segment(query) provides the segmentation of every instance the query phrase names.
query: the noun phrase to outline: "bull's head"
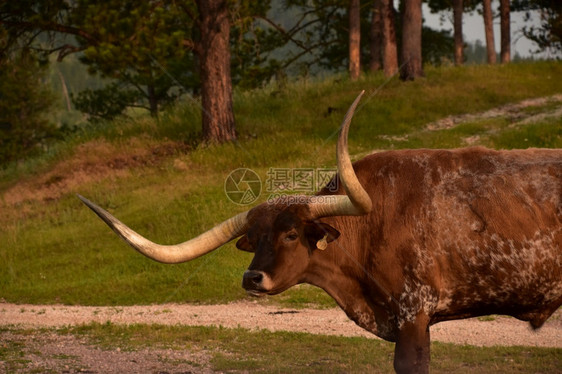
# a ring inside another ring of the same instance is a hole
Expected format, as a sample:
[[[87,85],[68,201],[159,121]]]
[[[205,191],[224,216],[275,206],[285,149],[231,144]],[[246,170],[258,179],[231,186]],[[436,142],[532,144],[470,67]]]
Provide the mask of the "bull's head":
[[[332,227],[316,220],[323,217],[347,215],[364,215],[372,209],[371,199],[359,182],[353,169],[347,148],[347,135],[352,117],[363,91],[350,107],[343,121],[337,144],[337,161],[340,181],[346,191],[346,195],[311,196],[291,196],[264,203],[246,212],[241,213],[225,221],[206,232],[186,242],[175,245],[159,245],[148,240],[132,230],[106,211],[80,195],[80,199],[89,207],[132,247],[149,258],[164,263],[179,263],[188,261],[210,252],[237,237],[241,237],[237,243],[237,248],[255,253],[253,261],[244,275],[243,287],[250,293],[256,295],[267,293],[272,294],[281,292],[301,281],[300,276],[306,269],[310,255],[315,250],[325,248],[328,242],[336,240],[340,233]],[[291,271],[279,271],[290,267]]]

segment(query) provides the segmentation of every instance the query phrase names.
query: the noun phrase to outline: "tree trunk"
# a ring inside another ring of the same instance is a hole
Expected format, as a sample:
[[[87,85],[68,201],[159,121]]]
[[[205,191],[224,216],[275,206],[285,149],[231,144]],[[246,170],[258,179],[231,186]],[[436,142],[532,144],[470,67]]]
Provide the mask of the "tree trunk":
[[[349,71],[351,80],[358,80],[360,73],[360,0],[350,0],[349,17]]]
[[[63,96],[64,99],[66,104],[67,110],[69,113],[72,109],[71,102],[69,95],[68,90],[65,79],[63,75],[60,70],[56,69],[61,83]],[[0,59],[1,61],[1,56]]]
[[[462,65],[464,61],[463,50],[464,46],[463,39],[462,27],[463,11],[463,0],[453,0],[453,7],[454,29],[454,61],[456,66]]]
[[[374,0],[373,2],[371,23],[370,34],[370,58],[369,71],[379,71],[382,67],[382,48],[383,44],[382,35],[381,5],[381,0]]]
[[[510,32],[510,7],[509,0],[500,0],[500,20],[501,42],[501,52],[500,50],[501,63],[510,63],[510,45],[511,41]]]
[[[421,45],[422,39],[422,13],[421,0],[405,0],[405,4],[403,17],[402,38],[402,57],[403,61],[399,77],[403,80],[413,80],[424,75],[422,65],[422,49]]]
[[[156,96],[155,88],[152,84],[148,84],[150,85],[147,85],[147,99],[148,97],[150,115],[155,118],[159,117],[158,116],[158,100]]]
[[[197,50],[199,56],[201,80],[202,118],[203,137],[205,142],[217,143],[236,140],[235,124],[232,100],[232,87],[230,67],[230,52],[229,45],[230,25],[227,4],[227,0],[197,0],[201,37]]]
[[[493,16],[491,6],[491,0],[483,0],[483,17],[485,28],[485,32],[487,55],[487,60],[489,64],[496,64],[496,56],[494,35],[493,24]]]
[[[380,0],[382,24],[383,56],[383,69],[386,77],[390,77],[394,75],[398,72],[398,63],[395,26],[395,12],[392,0]]]

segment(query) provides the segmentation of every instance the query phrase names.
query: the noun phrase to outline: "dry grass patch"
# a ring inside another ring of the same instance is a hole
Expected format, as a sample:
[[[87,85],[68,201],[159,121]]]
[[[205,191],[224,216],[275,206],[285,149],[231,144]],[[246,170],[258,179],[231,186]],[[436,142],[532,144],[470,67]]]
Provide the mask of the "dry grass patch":
[[[77,192],[81,186],[107,179],[112,181],[129,176],[132,169],[143,167],[155,167],[172,156],[188,151],[189,147],[183,143],[170,141],[164,142],[138,138],[132,138],[118,144],[99,138],[77,146],[72,156],[55,164],[49,170],[28,178],[18,181],[3,193],[2,198],[5,205],[15,205],[27,201],[44,201],[55,200],[66,194]]]

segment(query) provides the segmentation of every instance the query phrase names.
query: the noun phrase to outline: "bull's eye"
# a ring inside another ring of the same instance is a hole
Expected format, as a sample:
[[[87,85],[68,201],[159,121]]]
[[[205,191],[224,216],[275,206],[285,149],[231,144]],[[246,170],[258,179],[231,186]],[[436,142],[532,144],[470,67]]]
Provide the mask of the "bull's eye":
[[[288,242],[294,241],[298,239],[298,234],[296,233],[290,233],[283,239]]]

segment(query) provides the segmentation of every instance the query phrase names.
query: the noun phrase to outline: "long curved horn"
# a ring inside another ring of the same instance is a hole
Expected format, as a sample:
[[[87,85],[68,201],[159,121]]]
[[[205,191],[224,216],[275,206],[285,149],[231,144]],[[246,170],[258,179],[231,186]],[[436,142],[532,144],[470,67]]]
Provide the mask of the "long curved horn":
[[[248,228],[247,217],[247,211],[239,214],[219,224],[210,230],[190,240],[180,244],[174,245],[161,245],[154,243],[143,237],[128,227],[109,213],[92,202],[80,195],[77,196],[119,235],[119,236],[140,253],[156,261],[169,264],[180,263],[188,261],[210,252],[216,249],[231,240],[245,233]]]
[[[372,202],[368,194],[364,189],[358,180],[353,168],[349,154],[347,144],[349,127],[356,108],[361,98],[365,91],[362,91],[355,100],[348,110],[343,120],[337,144],[337,163],[340,180],[345,190],[347,195],[332,195],[316,196],[312,197],[309,206],[312,216],[316,218],[341,215],[363,215],[369,213],[372,209]]]

